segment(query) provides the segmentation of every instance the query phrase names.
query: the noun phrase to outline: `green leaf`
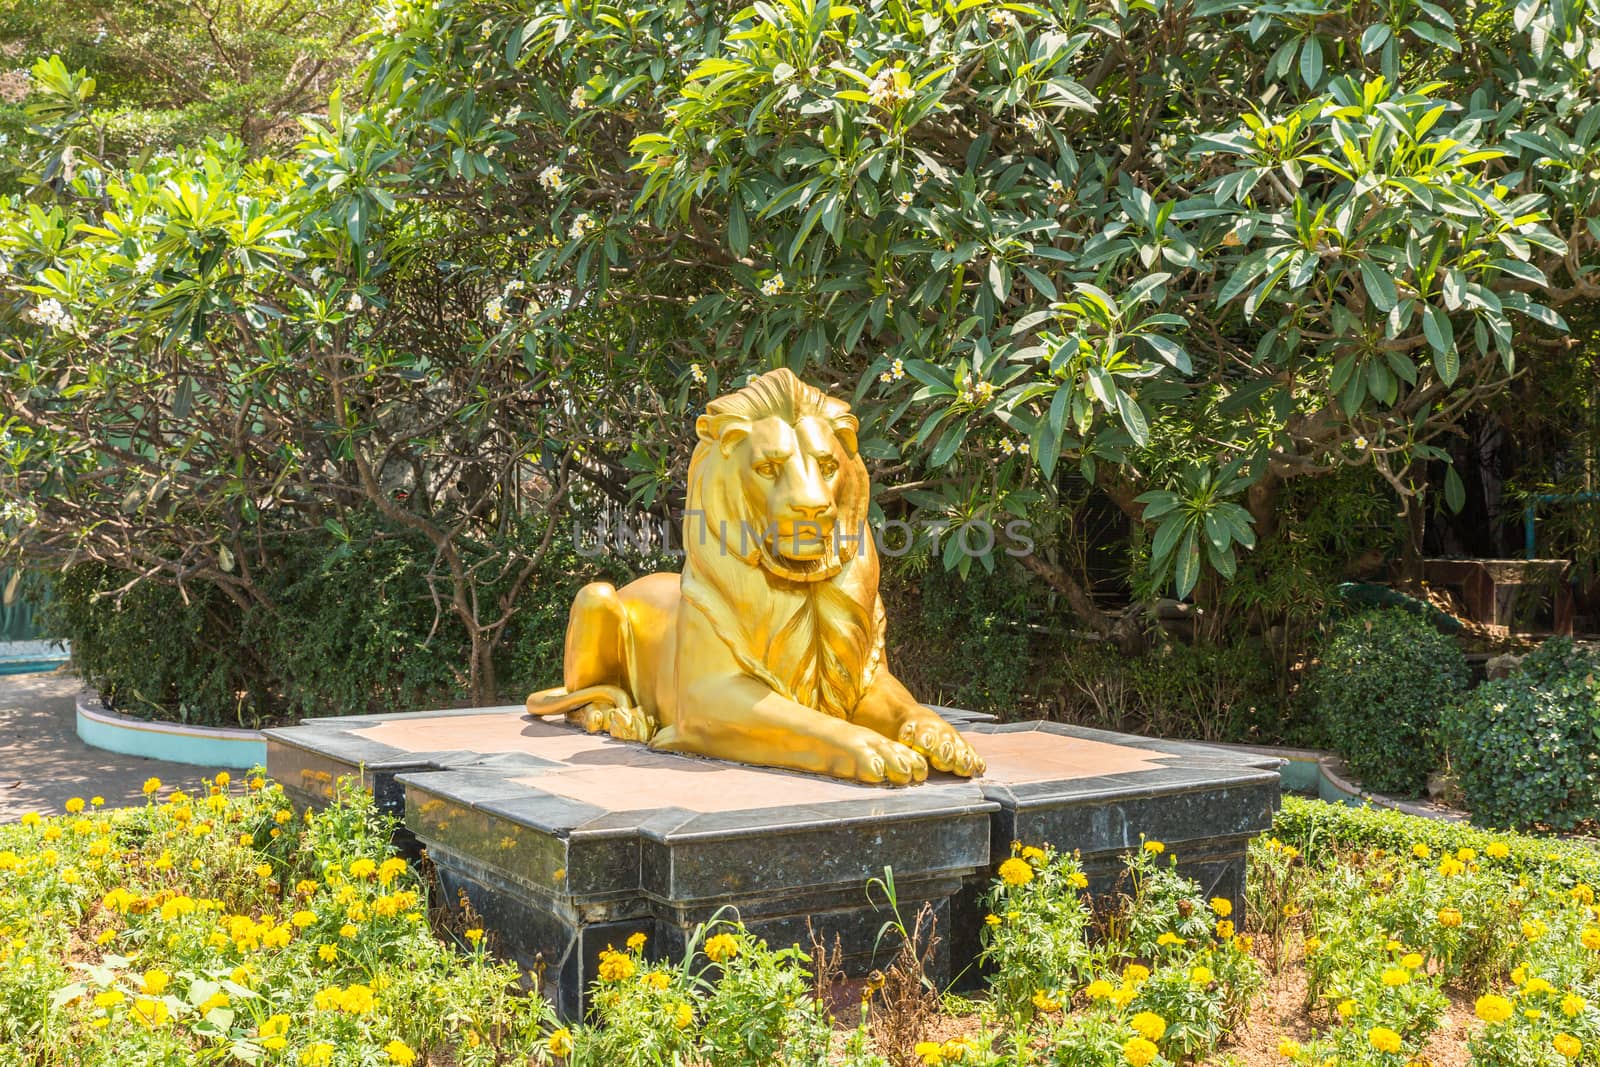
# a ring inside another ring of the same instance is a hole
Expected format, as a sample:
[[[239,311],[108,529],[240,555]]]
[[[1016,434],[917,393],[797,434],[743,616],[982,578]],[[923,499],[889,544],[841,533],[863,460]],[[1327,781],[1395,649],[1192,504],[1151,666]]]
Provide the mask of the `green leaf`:
[[[1190,528],[1178,549],[1175,564],[1175,576],[1178,598],[1185,598],[1191,593],[1198,580],[1201,560],[1200,551],[1195,531]]]
[[[1451,465],[1446,468],[1445,481],[1445,493],[1447,505],[1453,513],[1460,513],[1466,502],[1464,485],[1455,467]]]
[[[1386,313],[1394,308],[1398,300],[1398,293],[1393,280],[1388,271],[1369,259],[1365,258],[1357,261],[1364,287],[1373,305],[1378,311]]]
[[[1434,364],[1441,381],[1447,385],[1453,384],[1458,376],[1460,368],[1459,357],[1454,341],[1453,327],[1449,316],[1440,309],[1430,304],[1423,304],[1423,332],[1435,355]]]

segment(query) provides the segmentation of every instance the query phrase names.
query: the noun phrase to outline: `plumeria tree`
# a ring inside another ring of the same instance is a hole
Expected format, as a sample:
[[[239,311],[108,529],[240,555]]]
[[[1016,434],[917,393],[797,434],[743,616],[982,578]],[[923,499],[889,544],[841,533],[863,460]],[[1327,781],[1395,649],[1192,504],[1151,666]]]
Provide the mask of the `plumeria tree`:
[[[1108,493],[1150,535],[1143,556],[1185,596],[1206,572],[1231,577],[1240,550],[1275,532],[1282,489],[1289,481],[1369,464],[1411,509],[1463,414],[1518,373],[1517,355],[1565,326],[1555,307],[1597,295],[1600,13],[1592,2],[1206,4],[1195,6],[909,2],[708,4],[462,3],[393,6],[370,68],[374,107],[389,107],[412,179],[438,183],[457,204],[484,204],[487,229],[534,228],[523,275],[549,297],[500,325],[505,333],[565,346],[564,315],[598,309],[657,341],[679,364],[681,408],[754,368],[781,361],[854,395],[884,500],[904,499],[957,525],[1006,513],[1047,514],[1068,465]],[[681,443],[651,433],[619,452],[646,498],[681,471]],[[1036,555],[1029,561],[1096,629],[1110,629],[1069,570]],[[1447,471],[1444,496],[1458,505],[1462,483]],[[948,540],[946,564],[969,563]]]

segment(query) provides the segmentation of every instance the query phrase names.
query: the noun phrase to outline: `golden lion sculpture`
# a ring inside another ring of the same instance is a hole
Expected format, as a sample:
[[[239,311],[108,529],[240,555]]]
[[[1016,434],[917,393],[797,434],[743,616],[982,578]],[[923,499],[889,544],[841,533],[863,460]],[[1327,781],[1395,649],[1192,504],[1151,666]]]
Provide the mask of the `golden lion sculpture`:
[[[884,662],[885,613],[878,593],[879,561],[866,524],[870,483],[856,445],[857,422],[845,402],[829,397],[782,368],[757,377],[742,389],[713,400],[696,424],[699,441],[689,467],[683,574],[655,573],[620,588],[596,582],[581,589],[571,608],[565,643],[564,686],[530,695],[526,709],[534,716],[564,714],[587,729],[650,743],[651,747],[820,774],[862,782],[904,784],[924,780],[931,766],[965,776],[982,775],[985,763],[953,727],[913,698]]]

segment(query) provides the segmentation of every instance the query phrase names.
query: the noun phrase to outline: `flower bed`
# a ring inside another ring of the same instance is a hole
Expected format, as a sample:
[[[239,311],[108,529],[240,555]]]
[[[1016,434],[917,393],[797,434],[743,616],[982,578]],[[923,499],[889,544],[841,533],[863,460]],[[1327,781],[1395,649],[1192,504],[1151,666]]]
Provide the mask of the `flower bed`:
[[[1253,844],[1247,937],[1227,899],[1206,900],[1154,840],[1130,857],[1119,893],[1089,898],[1075,857],[1019,843],[997,872],[982,932],[985,994],[972,1000],[933,997],[922,985],[918,954],[930,946],[924,917],[885,913],[910,948],[866,983],[837,983],[827,946],[765,946],[732,921],[701,930],[683,959],[655,960],[642,934],[604,954],[586,1022],[563,1026],[513,965],[497,962],[471,917],[428,901],[424,880],[389,849],[390,825],[362,794],[344,790],[325,812],[298,817],[275,784],[219,777],[205,793],[118,811],[78,799],[61,815],[0,827],[0,1063],[35,1066],[144,1064],[559,1065],[563,1067],[915,1067],[1158,1067],[1181,1062],[1401,1067],[1425,1061],[1515,1067],[1600,1062],[1600,919],[1590,887],[1597,860],[1587,849],[1290,799],[1275,832]],[[876,888],[893,902],[892,876]]]

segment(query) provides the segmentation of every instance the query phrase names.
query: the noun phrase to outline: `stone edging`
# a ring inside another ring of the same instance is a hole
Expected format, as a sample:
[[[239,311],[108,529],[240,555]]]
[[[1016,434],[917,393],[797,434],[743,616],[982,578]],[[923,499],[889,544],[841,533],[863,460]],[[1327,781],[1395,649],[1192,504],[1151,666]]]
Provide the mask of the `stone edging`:
[[[1467,818],[1464,813],[1425,802],[1402,800],[1364,790],[1347,779],[1342,760],[1332,753],[1315,750],[1217,743],[1215,747],[1278,757],[1286,761],[1281,770],[1285,790],[1315,795],[1323,800],[1357,807],[1364,804],[1440,821],[1465,822]]]
[[[177,723],[141,720],[115,712],[105,705],[97,692],[85,688],[76,697],[76,732],[83,742],[92,747],[123,754],[205,767],[245,770],[266,764],[266,736],[259,731],[234,728],[198,727]]]

